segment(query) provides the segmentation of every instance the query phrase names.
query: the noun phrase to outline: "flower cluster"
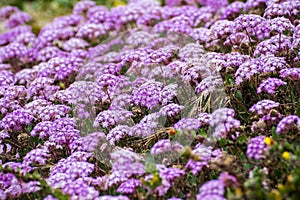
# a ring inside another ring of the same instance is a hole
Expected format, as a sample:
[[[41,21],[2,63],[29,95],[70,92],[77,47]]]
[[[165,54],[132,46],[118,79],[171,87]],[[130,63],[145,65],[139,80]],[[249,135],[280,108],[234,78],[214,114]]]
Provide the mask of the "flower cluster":
[[[300,124],[299,111],[300,81],[300,33],[299,16],[300,4],[298,0],[252,0],[238,1],[216,0],[143,0],[113,1],[109,8],[90,0],[81,0],[76,3],[72,10],[42,26],[37,19],[19,8],[11,6],[0,6],[0,199],[69,199],[216,199],[299,199],[300,174],[299,169],[300,151],[298,147]],[[51,2],[53,7],[59,2]]]

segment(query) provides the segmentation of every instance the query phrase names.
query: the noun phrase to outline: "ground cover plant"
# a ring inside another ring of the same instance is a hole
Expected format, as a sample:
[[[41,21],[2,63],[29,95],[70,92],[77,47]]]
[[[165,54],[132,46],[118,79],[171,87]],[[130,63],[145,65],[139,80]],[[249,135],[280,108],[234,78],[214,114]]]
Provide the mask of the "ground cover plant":
[[[300,0],[258,0],[236,1],[212,0],[130,0],[128,4],[107,8],[89,0],[84,0],[75,4],[71,14],[55,18],[51,23],[37,29],[31,26],[32,18],[28,13],[9,5],[0,8],[0,23],[3,30],[0,35],[0,199],[94,199],[98,200],[109,199],[197,199],[201,200],[244,199],[300,199],[300,181],[300,51],[300,27],[299,23]]]

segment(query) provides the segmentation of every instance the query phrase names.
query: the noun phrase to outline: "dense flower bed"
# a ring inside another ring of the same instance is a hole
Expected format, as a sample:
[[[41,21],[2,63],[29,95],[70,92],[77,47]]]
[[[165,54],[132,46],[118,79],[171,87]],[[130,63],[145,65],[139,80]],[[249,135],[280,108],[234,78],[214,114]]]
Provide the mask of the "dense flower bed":
[[[300,181],[300,20],[300,0],[258,0],[236,1],[216,0],[165,0],[162,6],[157,0],[130,0],[127,4],[108,9],[89,0],[83,0],[74,5],[72,14],[56,18],[49,24],[43,27],[38,35],[33,33],[30,24],[31,16],[15,7],[7,6],[0,8],[0,22],[5,30],[0,36],[0,199],[123,199],[215,199],[300,199]]]

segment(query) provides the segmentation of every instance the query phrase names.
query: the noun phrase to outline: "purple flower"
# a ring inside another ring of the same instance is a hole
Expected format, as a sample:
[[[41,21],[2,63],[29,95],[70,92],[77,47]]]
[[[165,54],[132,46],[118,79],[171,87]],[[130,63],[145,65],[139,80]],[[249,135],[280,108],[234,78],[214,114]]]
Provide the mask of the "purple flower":
[[[141,156],[141,155],[138,154],[130,150],[126,149],[120,149],[111,153],[111,157],[114,162],[113,163],[114,169],[118,169],[124,166],[125,165],[131,164],[135,162],[138,162],[143,160]]]
[[[67,51],[71,51],[75,49],[83,49],[90,45],[84,40],[79,38],[71,38],[63,44],[63,49]]]
[[[87,11],[86,16],[88,19],[93,17],[97,12],[100,12],[107,11],[107,7],[99,5],[93,5],[95,6],[89,5],[89,7]]]
[[[209,125],[209,123],[212,117],[212,115],[207,113],[200,113],[197,118],[202,124],[203,125]]]
[[[80,24],[81,21],[83,21],[83,17],[79,15],[68,15],[66,16],[56,17],[50,24],[43,27],[42,31],[46,30],[55,29],[74,28],[71,26],[76,26]]]
[[[250,56],[246,55],[243,55],[237,52],[231,52],[233,53],[226,54],[225,61],[227,61],[221,64],[225,67],[238,67],[247,61],[248,61],[250,60]]]
[[[42,29],[42,30],[38,36],[37,40],[34,46],[35,49],[38,50],[47,46],[51,46],[55,43],[52,43],[57,40],[66,40],[72,37],[74,37],[74,29],[71,27],[67,27],[65,28],[55,29],[51,28],[47,29]]]
[[[286,68],[288,69],[284,69],[280,70],[280,77],[283,78],[293,80],[299,80],[300,78],[300,68]]]
[[[284,85],[288,84],[280,79],[276,78],[267,78],[267,79],[262,81],[262,82],[257,89],[257,92],[258,94],[262,92],[263,91],[264,91],[269,94],[274,94],[276,89],[281,86]]]
[[[131,128],[128,133],[129,136],[144,137],[150,136],[151,135],[155,133],[157,126],[158,128],[158,123],[156,122],[152,123],[139,123],[135,125],[132,127]]]
[[[198,41],[202,44],[203,43],[205,43],[209,41],[212,34],[212,30],[211,30],[207,28],[199,27],[201,28],[197,28],[193,29],[193,31],[190,35],[193,39]]]
[[[182,1],[183,0],[166,0],[165,2],[167,6],[171,6],[169,7],[181,5]]]
[[[170,46],[166,46],[154,51],[150,52],[148,56],[147,57],[147,62],[150,63],[162,63],[166,64],[169,63],[174,56],[178,49],[176,46],[168,45]]]
[[[202,125],[199,119],[191,118],[183,118],[180,120],[175,124],[174,123],[174,128],[180,130],[196,130],[202,126]]]
[[[252,59],[254,60],[247,61],[241,65],[240,65],[235,74],[235,82],[238,86],[239,85],[246,80],[250,80],[255,74],[257,74],[262,71],[262,61],[258,59]]]
[[[50,153],[48,149],[44,147],[45,148],[40,148],[34,149],[27,153],[25,157],[23,159],[23,164],[28,165],[26,166],[37,165],[45,165],[47,160],[47,159],[51,157]]]
[[[219,149],[215,150],[212,150],[212,147],[210,147],[203,145],[199,143],[195,147],[192,151],[192,154],[197,157],[198,155],[200,159],[200,160],[197,161],[192,159],[189,159],[184,168],[185,170],[190,169],[192,174],[196,175],[201,171],[204,166],[208,167],[208,161],[211,160],[218,159],[222,154],[222,153]]]
[[[172,102],[175,97],[176,97],[178,92],[177,91],[178,85],[176,83],[172,83],[166,86],[161,90],[159,96],[160,94],[160,102],[161,102],[163,106],[167,105],[167,104]]]
[[[2,86],[13,85],[15,82],[15,77],[14,73],[10,72],[12,71],[5,70],[1,70],[0,73],[0,86]]]
[[[260,58],[263,64],[262,65],[262,72],[267,73],[271,73],[288,67],[288,65],[283,57],[276,57],[272,55],[264,55],[266,56],[261,56]]]
[[[264,140],[265,138],[265,136],[259,136],[252,138],[248,143],[247,148],[247,152],[246,152],[248,157],[250,158],[254,158],[255,160],[264,159],[265,157],[264,153],[268,148]]]
[[[32,115],[37,115],[39,111],[41,108],[42,107],[48,106],[53,104],[52,103],[46,100],[38,99],[39,100],[35,100],[26,104],[25,107],[25,109],[29,111]]]
[[[181,77],[183,81],[188,82],[193,85],[194,84],[196,85],[200,83],[202,79],[201,72],[201,67],[197,66],[189,68],[185,71],[184,72]]]
[[[30,15],[27,13],[26,12],[18,11],[11,15],[10,16],[6,24],[6,27],[9,28],[13,28],[17,26],[25,24],[27,22],[28,22],[32,19]]]
[[[29,26],[18,26],[16,27],[11,29],[7,32],[0,34],[0,43],[1,45],[5,45],[9,43],[9,42],[11,43],[15,42],[17,37],[22,34],[31,32],[31,27]]]
[[[90,133],[87,135],[83,137],[81,137],[82,145],[82,150],[89,152],[91,152],[95,151],[98,146],[101,140],[102,141],[106,141],[106,137],[104,133],[102,132],[93,132],[95,133]]]
[[[118,187],[117,192],[123,193],[126,194],[130,194],[134,193],[137,188],[137,187],[142,186],[142,182],[140,180],[134,179],[130,179],[124,182]]]
[[[139,32],[134,32],[126,39],[126,43],[129,45],[132,45],[133,47],[137,47],[141,45],[145,46],[146,45],[152,41],[158,35],[151,34],[147,32],[143,31],[137,31]]]
[[[222,14],[222,19],[234,19],[236,15],[237,15],[243,11],[245,6],[245,3],[244,2],[236,1],[234,2],[233,2],[227,6],[226,6],[224,11],[222,12],[223,16]]]
[[[27,52],[28,52],[28,48],[22,43],[15,42],[8,44],[8,45],[1,48],[0,49],[0,61],[4,62],[8,62],[12,59],[20,59],[24,58]]]
[[[144,106],[148,108],[149,109],[151,109],[159,103],[160,99],[160,93],[162,89],[162,83],[153,81],[148,81],[140,86],[139,88],[135,89],[132,93],[132,97],[131,97],[134,104]]]
[[[80,177],[85,177],[89,175],[93,172],[94,168],[94,164],[83,161],[77,161],[65,159],[61,159],[51,170],[50,173],[50,177],[55,175],[58,174],[64,173],[64,174],[68,175],[68,176],[70,180],[75,180]]]
[[[290,16],[290,13],[286,6],[285,6],[282,4],[273,3],[273,4],[268,5],[264,12],[264,17],[268,18],[279,17],[285,16],[288,17]]]
[[[24,86],[20,86],[14,85],[15,86],[10,86],[2,87],[0,90],[0,95],[3,95],[3,98],[9,100],[19,99],[17,100],[19,101],[25,100],[26,91],[27,92],[25,87]]]
[[[180,59],[181,60],[187,62],[191,60],[193,58],[197,58],[203,54],[205,53],[205,52],[202,46],[198,44],[194,43],[190,43],[186,45],[179,50],[178,55]]]
[[[42,120],[43,121],[53,121],[60,118],[67,117],[69,112],[71,111],[71,108],[65,105],[46,105],[48,106],[40,107],[40,109],[38,111],[38,118]]]
[[[87,11],[92,7],[96,6],[96,3],[94,1],[88,0],[82,0],[84,1],[80,1],[75,4],[73,8],[73,14],[78,15],[84,14]]]
[[[121,195],[117,196],[103,195],[105,196],[101,196],[94,199],[97,200],[128,200],[130,199],[126,196]]]
[[[223,44],[226,45],[233,46],[233,48],[238,49],[240,45],[244,44],[249,45],[250,43],[250,41],[247,35],[247,34],[239,32],[235,33],[233,33],[228,36]],[[231,53],[235,53],[237,52],[233,52]],[[241,62],[240,66],[242,64]],[[244,54],[243,57],[245,56]]]
[[[220,76],[209,76],[205,78],[198,84],[197,85],[195,89],[196,94],[204,93],[204,95],[207,95],[212,92],[221,87],[223,87],[223,82]]]
[[[185,107],[174,103],[171,103],[161,108],[159,112],[160,112],[161,115],[170,117],[174,117],[180,113],[180,110],[181,112],[184,108]]]
[[[36,55],[36,60],[41,62],[45,62],[53,58],[58,57],[65,57],[66,55],[66,53],[60,50],[58,47],[54,46],[48,46],[44,48],[43,48],[39,51],[38,52]]]
[[[286,133],[291,130],[297,125],[298,127],[300,124],[300,118],[298,116],[294,115],[291,115],[284,117],[278,124],[276,128],[276,133],[279,134]]]
[[[94,187],[90,186],[82,180],[80,179],[76,179],[78,180],[73,181],[69,184],[68,184],[63,188],[62,189],[62,193],[70,195],[71,200],[72,199],[80,199],[93,200],[100,195],[99,194],[99,193]]]
[[[101,75],[97,77],[95,81],[102,87],[107,88],[112,88],[116,86],[120,81],[120,78],[121,77],[117,76],[110,74],[101,74]]]
[[[279,107],[280,104],[271,100],[263,100],[261,101],[260,101],[253,105],[253,106],[248,110],[252,112],[256,112],[260,115],[268,113],[271,109]]]
[[[42,189],[41,185],[39,181],[29,181],[31,182],[21,183],[22,191],[24,193],[33,193],[38,191]]]
[[[55,80],[63,80],[70,76],[73,73],[78,71],[82,64],[83,60],[79,58],[75,57],[65,57],[67,58],[61,57],[57,57],[50,59],[48,62],[48,67],[53,70]]]
[[[102,36],[106,34],[107,34],[108,30],[112,29],[111,28],[109,24],[100,24],[88,23],[83,24],[85,25],[80,26],[78,31],[76,35],[76,37],[84,39],[86,38],[90,40],[93,40]]]
[[[130,129],[131,128],[125,125],[119,125],[117,126],[111,130],[110,131],[107,135],[106,139],[112,144],[116,144],[114,143],[116,142],[125,137],[126,137]]]
[[[224,38],[232,33],[233,33],[233,31],[232,27],[234,26],[234,22],[233,21],[225,20],[218,20],[212,25],[210,29],[211,29],[215,39],[220,39]]]
[[[154,51],[153,50],[148,48],[139,48],[132,50],[128,50],[124,51],[121,55],[121,60],[125,63],[133,63],[142,61],[146,61],[147,58],[150,52]],[[153,54],[152,56],[154,56]]]
[[[15,74],[16,82],[22,85],[27,85],[35,79],[37,78],[37,74],[38,74],[37,70],[32,68],[31,69],[27,68],[25,69],[23,69],[19,71]]]
[[[3,6],[0,10],[0,21],[4,21],[4,20],[9,18],[12,14],[17,12],[20,10],[16,7],[12,6]]]
[[[111,186],[118,183],[128,180],[128,178],[129,178],[135,175],[143,175],[145,172],[145,166],[141,163],[135,162],[129,163],[131,164],[126,163],[120,166],[116,167],[116,165],[120,165],[119,161],[118,163],[114,163],[113,166],[112,173],[110,174],[106,184],[110,187]]]
[[[260,26],[261,24],[265,22],[266,19],[258,15],[252,14],[242,14],[234,20],[234,24],[233,28],[237,31],[244,31],[244,30],[249,33],[249,34],[254,33],[256,27]]]
[[[91,12],[88,12],[89,16],[88,17],[88,22],[90,23],[99,24],[103,23],[112,22],[111,13],[106,9],[99,9],[98,11],[93,13],[92,15]]]
[[[215,0],[217,1],[211,0],[197,0],[201,3],[200,4],[211,7],[211,8],[216,9],[221,9],[221,8],[226,6],[228,5],[228,1],[226,0]]]
[[[100,87],[97,83],[86,81],[77,81],[73,83],[65,90],[61,90],[56,92],[54,95],[58,100],[64,103],[71,104],[84,103],[88,105],[92,105],[96,103],[96,102],[100,100],[104,101],[108,99],[108,98],[104,91],[102,91],[102,87]]]
[[[120,94],[114,98],[111,103],[110,108],[117,108],[117,107],[125,109],[129,107],[131,105],[132,105],[131,95],[127,94]]]
[[[19,181],[15,176],[14,174],[10,173],[1,173],[0,176],[0,180],[1,190],[4,190],[4,196],[7,198],[16,198],[22,194],[22,189],[21,185]]]
[[[49,121],[45,121],[38,123],[33,129],[31,132],[31,136],[34,137],[38,135],[39,137],[43,139],[47,137],[52,134],[53,128],[54,123]]]
[[[163,168],[160,170],[159,171],[159,176],[164,179],[168,181],[168,182],[172,182],[173,181],[177,178],[181,176],[185,175],[185,172],[182,170],[178,168],[168,167],[170,168]]]
[[[170,139],[163,139],[161,140],[160,140],[156,143],[154,145],[151,149],[150,151],[152,155],[167,154],[174,152],[176,152],[176,153],[182,150],[183,148],[183,146],[177,142],[171,142]]]
[[[254,52],[254,56],[263,55],[267,55],[269,54],[274,55],[281,52],[285,52],[283,50],[287,51],[288,52],[292,47],[292,37],[284,35],[281,35],[281,37],[278,33],[278,35],[276,35],[267,40],[265,40],[259,43],[256,48]]]
[[[115,126],[119,123],[121,123],[125,121],[130,117],[133,115],[130,111],[122,110],[107,110],[100,112],[97,116],[94,122],[94,127],[98,127],[99,125],[104,128],[108,128],[110,129]]]
[[[51,195],[47,195],[44,199],[45,200],[57,200],[59,199],[55,198]]]
[[[269,113],[266,114],[261,117],[258,122],[253,122],[251,127],[251,131],[254,132],[265,132],[272,127],[272,126],[277,124],[278,122],[282,117],[282,115],[278,112],[275,110],[270,110]]]
[[[28,89],[27,95],[27,99],[29,99],[32,97],[35,99],[49,99],[53,98],[53,94],[60,88],[57,86],[52,86],[52,85],[54,82],[54,80],[50,78],[44,77],[39,77],[41,78],[36,78],[34,81],[29,84]]]
[[[228,186],[235,185],[233,186],[238,187],[238,185],[239,185],[237,180],[236,177],[233,176],[228,174],[228,172],[222,172],[219,176],[219,178],[218,178],[224,185],[228,187]]]
[[[60,118],[51,123],[45,122],[40,123],[33,129],[31,134],[34,135],[38,135],[42,138],[44,138],[49,137],[48,141],[49,147],[48,145],[49,150],[53,144],[55,148],[62,148],[62,144],[70,150],[74,150],[79,147],[77,143],[79,141],[79,131],[75,129],[76,122],[74,119],[70,118]]]
[[[34,44],[36,40],[36,35],[34,33],[30,32],[24,32],[26,33],[22,33],[16,37],[16,42],[21,43],[23,43],[25,45],[30,46]]]
[[[270,26],[270,30],[275,31],[281,34],[286,31],[291,30],[295,29],[294,28],[294,27],[289,19],[284,17],[276,17],[278,18],[271,19],[269,22]]]
[[[199,194],[197,196],[197,200],[204,199],[210,199],[210,198],[218,200],[220,199],[225,200],[225,198],[223,198],[223,196],[225,192],[225,186],[223,182],[219,180],[212,180],[202,185],[199,190]]]
[[[0,127],[7,130],[21,130],[23,125],[29,125],[34,119],[34,117],[26,110],[22,108],[16,110],[11,113],[7,114],[0,122]]]

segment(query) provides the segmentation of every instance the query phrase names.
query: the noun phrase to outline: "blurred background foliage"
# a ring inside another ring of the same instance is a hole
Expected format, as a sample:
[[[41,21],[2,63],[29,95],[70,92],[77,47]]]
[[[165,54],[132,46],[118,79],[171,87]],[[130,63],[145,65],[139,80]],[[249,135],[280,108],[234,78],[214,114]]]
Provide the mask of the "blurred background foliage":
[[[30,24],[34,27],[36,26],[41,27],[50,22],[56,17],[66,15],[72,13],[72,9],[75,4],[81,0],[0,0],[0,7],[8,5],[15,6],[24,11],[29,13],[33,18],[32,24]],[[99,5],[104,5],[108,7],[109,8],[121,5],[123,5],[127,4],[127,0],[93,0]]]

